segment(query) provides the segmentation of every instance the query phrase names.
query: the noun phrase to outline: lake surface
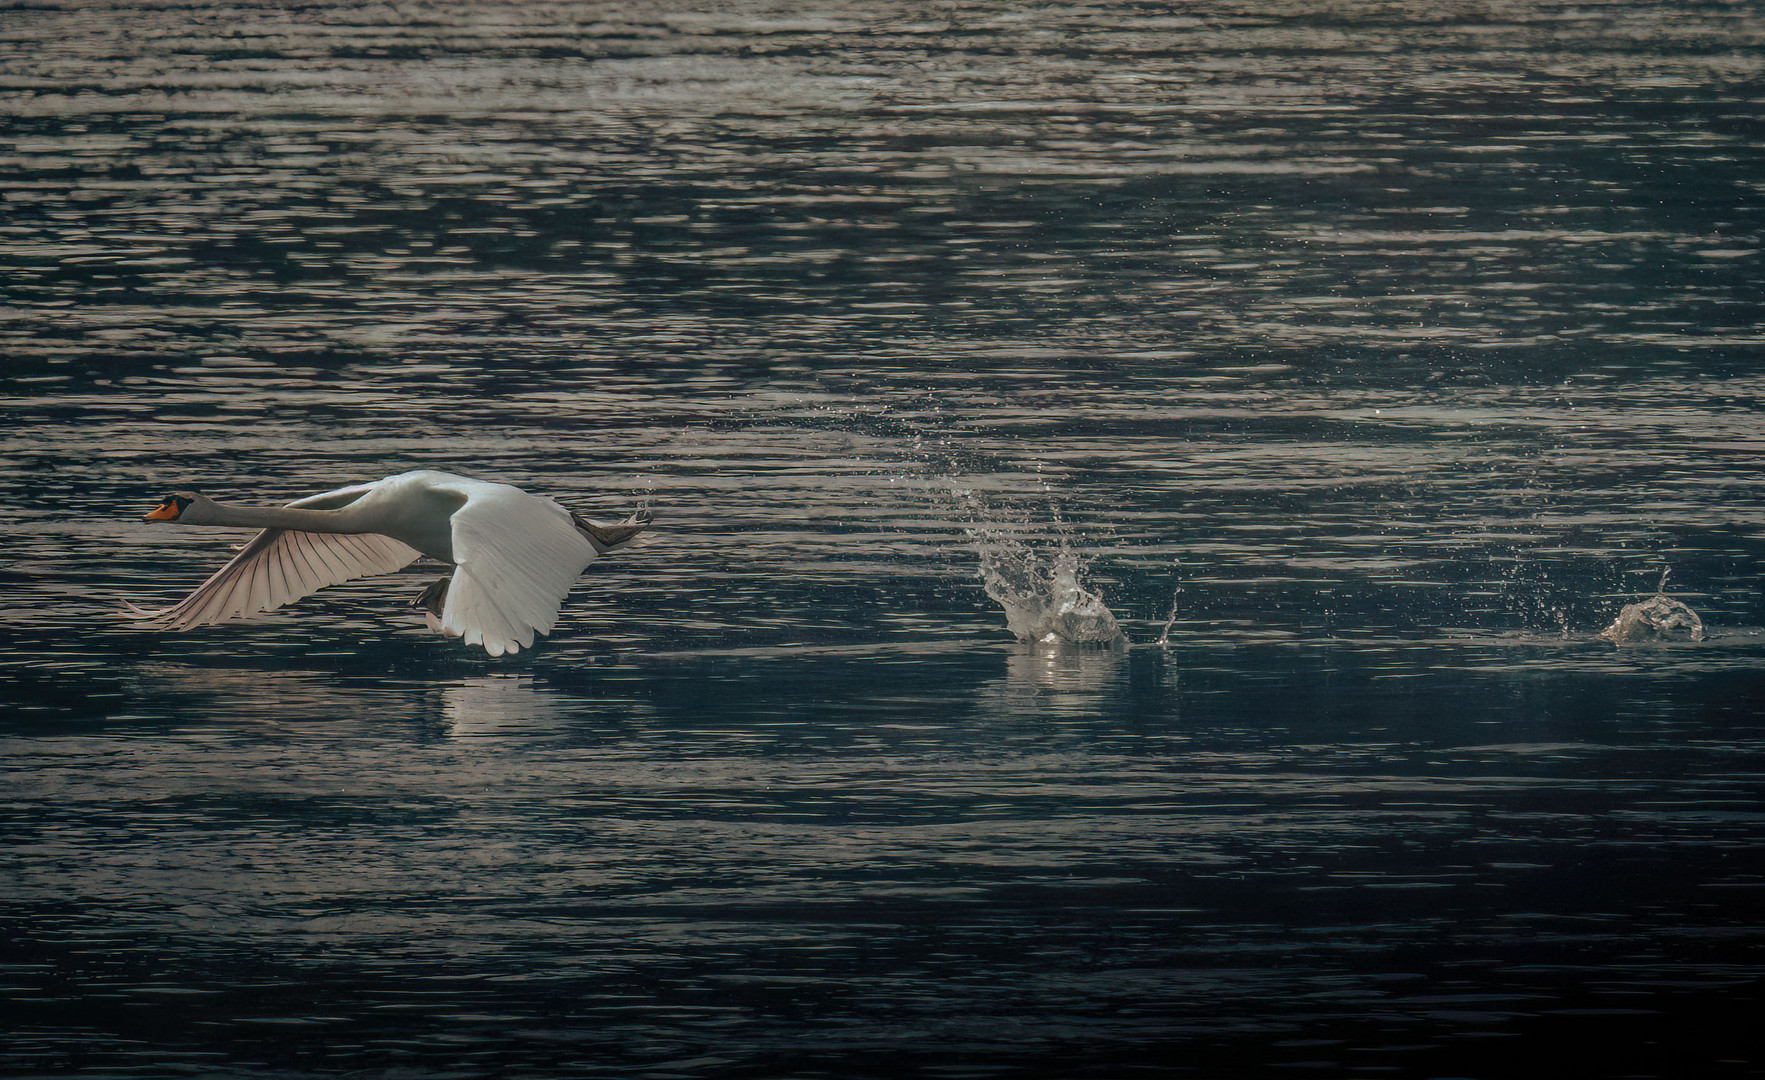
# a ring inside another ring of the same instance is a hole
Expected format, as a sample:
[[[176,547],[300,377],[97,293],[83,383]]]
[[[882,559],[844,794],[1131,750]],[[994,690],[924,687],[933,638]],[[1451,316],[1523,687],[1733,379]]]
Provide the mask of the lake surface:
[[[0,10],[0,1073],[13,1076],[790,1078],[1760,1076],[1765,973],[1765,258],[1765,15],[1752,3],[721,4],[114,4],[49,0]],[[137,631],[117,611],[172,602],[220,565],[245,534],[140,523],[169,491],[273,503],[418,467],[517,483],[603,519],[649,507],[651,540],[590,567],[549,641],[499,661],[428,633],[408,606],[435,569],[354,582],[253,621],[178,634]],[[989,589],[1030,605],[1096,596],[1126,640],[1018,642]],[[1709,637],[1615,646],[1595,635],[1663,582]]]

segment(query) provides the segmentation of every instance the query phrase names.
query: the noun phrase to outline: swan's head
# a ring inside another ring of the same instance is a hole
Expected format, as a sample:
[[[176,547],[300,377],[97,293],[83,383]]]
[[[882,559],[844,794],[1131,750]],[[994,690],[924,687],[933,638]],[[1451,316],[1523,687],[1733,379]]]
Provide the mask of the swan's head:
[[[199,496],[189,492],[181,492],[167,496],[158,507],[144,516],[143,521],[178,521],[187,509],[199,500]]]

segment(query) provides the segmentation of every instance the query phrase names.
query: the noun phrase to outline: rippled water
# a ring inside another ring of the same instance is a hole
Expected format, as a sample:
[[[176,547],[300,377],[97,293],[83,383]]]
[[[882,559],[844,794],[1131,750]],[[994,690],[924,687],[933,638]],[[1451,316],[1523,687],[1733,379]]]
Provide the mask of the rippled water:
[[[0,10],[0,942],[5,1075],[502,1077],[1759,1076],[1765,885],[1765,503],[1761,499],[1765,18],[1753,4],[743,4],[121,5],[63,0]],[[550,641],[501,661],[428,635],[407,604],[433,571],[361,581],[252,622],[173,635],[132,631],[115,612],[172,601],[223,562],[235,534],[138,522],[170,490],[271,502],[421,466],[515,482],[602,517],[650,507],[652,541],[590,567]],[[981,573],[1003,551],[1100,598],[1127,638],[1119,647],[1018,643]],[[1616,647],[1595,636],[1667,569],[1709,637]]]

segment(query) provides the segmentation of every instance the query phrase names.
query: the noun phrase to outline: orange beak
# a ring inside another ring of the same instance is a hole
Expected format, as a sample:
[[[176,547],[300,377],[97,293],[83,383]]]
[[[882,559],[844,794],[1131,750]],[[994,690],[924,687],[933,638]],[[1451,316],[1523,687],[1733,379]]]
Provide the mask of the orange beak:
[[[143,520],[150,521],[174,520],[178,517],[180,510],[176,502],[168,499],[166,502],[146,515]]]

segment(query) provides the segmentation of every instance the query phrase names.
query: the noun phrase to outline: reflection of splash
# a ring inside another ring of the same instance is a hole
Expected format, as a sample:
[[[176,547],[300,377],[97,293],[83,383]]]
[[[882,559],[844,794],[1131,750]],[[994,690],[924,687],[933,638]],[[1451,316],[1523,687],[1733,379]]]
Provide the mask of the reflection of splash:
[[[1625,605],[1616,620],[1598,635],[1601,639],[1617,644],[1639,641],[1681,637],[1694,641],[1704,640],[1704,632],[1700,617],[1686,605],[1665,595],[1668,571],[1664,568],[1654,597],[1639,603]]]
[[[1086,567],[1082,560],[1061,541],[1052,552],[1038,550],[1025,543],[988,528],[969,528],[980,558],[979,570],[986,593],[1004,608],[1008,628],[1022,641],[1121,644],[1125,639],[1116,619],[1099,595],[1085,587],[1080,580]]]
[[[983,686],[976,698],[982,712],[1004,718],[1091,715],[1120,699],[1124,691],[1128,651],[1121,649],[1075,649],[1047,643],[1024,643],[1011,647],[1004,676]]]

